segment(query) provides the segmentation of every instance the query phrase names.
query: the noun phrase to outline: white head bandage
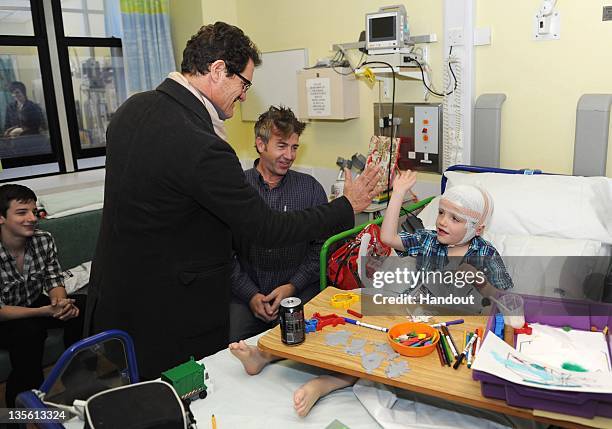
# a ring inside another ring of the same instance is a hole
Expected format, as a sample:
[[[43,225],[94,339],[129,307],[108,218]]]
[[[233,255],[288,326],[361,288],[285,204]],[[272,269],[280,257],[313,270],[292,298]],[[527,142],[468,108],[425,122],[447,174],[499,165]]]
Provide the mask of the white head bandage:
[[[479,226],[488,224],[490,220],[493,210],[493,202],[491,196],[483,189],[479,187],[470,185],[459,185],[448,189],[443,195],[439,204],[440,209],[442,209],[466,220],[466,232],[464,237],[459,244],[464,244],[470,241],[476,234],[476,230]]]

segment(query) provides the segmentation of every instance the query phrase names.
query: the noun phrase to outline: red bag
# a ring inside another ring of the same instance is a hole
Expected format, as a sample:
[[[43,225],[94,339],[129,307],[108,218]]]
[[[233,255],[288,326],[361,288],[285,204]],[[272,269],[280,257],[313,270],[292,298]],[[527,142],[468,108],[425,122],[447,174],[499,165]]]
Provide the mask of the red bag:
[[[391,249],[380,241],[380,226],[373,224],[369,224],[354,239],[346,243],[336,250],[329,259],[328,268],[328,277],[331,281],[331,285],[344,290],[349,290],[363,287],[358,274],[357,260],[362,238],[364,234],[369,233],[371,237],[367,252],[368,256],[381,257],[389,256]]]

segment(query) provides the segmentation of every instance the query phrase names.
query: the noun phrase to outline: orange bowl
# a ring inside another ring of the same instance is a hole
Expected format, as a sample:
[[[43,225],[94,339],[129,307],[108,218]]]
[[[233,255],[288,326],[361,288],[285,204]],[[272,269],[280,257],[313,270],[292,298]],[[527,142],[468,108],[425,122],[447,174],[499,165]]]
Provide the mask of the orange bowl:
[[[387,337],[392,348],[398,353],[404,356],[413,357],[418,357],[425,356],[434,351],[439,340],[439,334],[437,330],[423,323],[405,322],[403,323],[397,324],[390,328]],[[433,340],[432,344],[420,347],[412,347],[404,345],[393,340],[401,335],[407,334],[413,332],[420,334],[425,334],[428,336],[432,336]]]

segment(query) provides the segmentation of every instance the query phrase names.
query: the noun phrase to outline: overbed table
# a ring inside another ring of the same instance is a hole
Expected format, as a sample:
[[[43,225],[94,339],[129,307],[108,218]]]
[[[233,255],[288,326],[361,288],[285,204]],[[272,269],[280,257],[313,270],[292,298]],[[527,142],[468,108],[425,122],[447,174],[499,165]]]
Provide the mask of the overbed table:
[[[349,324],[334,327],[328,326],[321,331],[307,334],[305,343],[295,346],[288,346],[282,343],[279,326],[275,327],[259,339],[258,348],[274,355],[322,368],[363,378],[455,402],[500,413],[564,427],[585,427],[574,423],[534,416],[532,410],[508,406],[504,401],[486,398],[482,396],[479,382],[472,380],[472,371],[463,364],[458,370],[441,366],[439,358],[435,351],[427,356],[415,358],[401,357],[408,360],[410,371],[395,379],[388,378],[385,374],[386,363],[368,375],[361,363],[361,357],[345,353],[342,346],[328,346],[325,341],[326,334],[341,329],[352,332],[356,336],[377,342],[386,342],[386,333]],[[305,306],[305,317],[310,318],[315,311],[324,315],[332,313],[345,317],[356,319],[343,309],[333,308],[329,302],[333,295],[344,291],[332,287],[328,287]],[[449,326],[450,331],[458,347],[461,347],[461,340],[464,330],[473,331],[477,328],[484,328],[488,319],[484,316],[462,316],[465,324]],[[385,327],[390,327],[397,323],[408,321],[404,316],[364,316],[362,321]],[[436,317],[435,322],[451,320],[458,317]],[[352,304],[351,309],[359,311],[359,304]]]

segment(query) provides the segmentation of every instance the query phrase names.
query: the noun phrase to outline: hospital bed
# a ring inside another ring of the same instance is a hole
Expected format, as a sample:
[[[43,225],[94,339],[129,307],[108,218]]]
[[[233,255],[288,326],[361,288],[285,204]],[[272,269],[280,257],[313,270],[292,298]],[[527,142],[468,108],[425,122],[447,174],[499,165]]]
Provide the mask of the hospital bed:
[[[549,174],[536,170],[514,170],[461,165],[455,165],[446,170],[441,180],[441,194],[448,187],[464,184],[480,185],[490,193],[494,202],[494,210],[490,224],[485,229],[484,238],[492,243],[501,255],[515,284],[514,292],[541,296],[608,301],[612,298],[610,288],[610,259],[612,252],[612,180],[604,177],[581,177]],[[320,285],[322,289],[328,285],[327,264],[330,251],[338,243],[355,235],[363,229],[364,224],[329,238],[322,247],[320,258]],[[421,210],[418,215],[426,229],[435,229],[439,197],[430,197],[403,209],[410,212]],[[372,223],[382,224],[382,217]]]

